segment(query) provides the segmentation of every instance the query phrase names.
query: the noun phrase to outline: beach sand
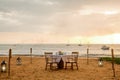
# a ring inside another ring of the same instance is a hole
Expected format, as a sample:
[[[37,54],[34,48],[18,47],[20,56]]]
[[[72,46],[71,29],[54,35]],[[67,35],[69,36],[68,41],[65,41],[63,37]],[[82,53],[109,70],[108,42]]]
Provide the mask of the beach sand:
[[[67,70],[63,69],[59,70],[53,70],[53,71],[48,68],[48,70],[45,70],[45,61],[44,57],[33,57],[32,64],[31,64],[30,60],[31,58],[29,57],[21,56],[22,60],[22,65],[16,65],[16,60],[17,56],[13,56],[11,59],[11,75],[9,79],[8,77],[8,73],[0,73],[0,80],[120,80],[120,65],[115,64],[116,75],[116,79],[114,79],[111,64],[110,62],[104,62],[104,66],[103,67],[99,67],[98,64],[98,60],[96,59],[89,59],[89,66],[86,62],[86,59],[84,58],[79,58],[79,62],[78,60],[79,66],[79,70],[76,69],[76,66],[74,66],[74,70],[71,70],[69,67]],[[4,57],[0,57],[0,62],[5,59],[7,62],[8,60],[8,58]]]

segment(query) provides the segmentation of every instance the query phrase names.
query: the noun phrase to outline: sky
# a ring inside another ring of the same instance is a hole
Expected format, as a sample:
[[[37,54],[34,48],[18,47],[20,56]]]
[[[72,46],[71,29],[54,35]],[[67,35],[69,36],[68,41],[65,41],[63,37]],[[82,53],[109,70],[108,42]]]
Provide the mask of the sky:
[[[119,6],[120,0],[0,0],[0,44],[26,44],[31,43],[35,44],[42,43],[77,43],[77,44],[81,43],[86,44],[86,43],[97,44],[120,44],[120,4]]]

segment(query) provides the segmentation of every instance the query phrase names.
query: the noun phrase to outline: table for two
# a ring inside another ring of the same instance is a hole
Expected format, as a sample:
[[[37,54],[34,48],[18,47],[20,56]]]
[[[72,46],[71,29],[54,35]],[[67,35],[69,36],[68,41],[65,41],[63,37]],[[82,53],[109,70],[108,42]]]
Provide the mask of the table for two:
[[[67,63],[71,63],[73,69],[73,63],[76,63],[77,69],[78,67],[76,58],[78,58],[78,55],[54,55],[52,56],[58,64],[57,65],[58,69],[63,69],[64,67],[64,62],[65,64],[65,69],[67,67]]]
[[[78,56],[78,52],[72,52],[72,54],[68,55],[53,55],[53,53],[51,52],[47,53],[45,53],[46,66],[45,69],[47,69],[48,64],[50,64],[50,68],[51,70],[54,66],[54,64],[57,64],[56,68],[57,66],[57,69],[63,69],[64,67],[64,62],[65,64],[65,69],[67,69],[67,64],[71,64],[71,69],[73,69],[73,64],[75,63],[78,70],[78,62],[77,64]]]

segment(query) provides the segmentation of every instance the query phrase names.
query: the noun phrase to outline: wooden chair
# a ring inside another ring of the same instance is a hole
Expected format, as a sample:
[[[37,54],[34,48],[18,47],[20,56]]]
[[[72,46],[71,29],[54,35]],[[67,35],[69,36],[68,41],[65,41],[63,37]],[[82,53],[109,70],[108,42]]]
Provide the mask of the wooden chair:
[[[58,58],[53,57],[53,53],[51,52],[46,52],[44,53],[45,55],[46,66],[45,69],[46,71],[49,64],[51,71],[53,68],[53,64],[57,64],[59,63],[55,60]]]
[[[68,57],[67,58],[66,62],[65,63],[65,69],[67,69],[67,64],[71,64],[71,68],[72,70],[75,63],[78,71],[78,57],[79,53],[77,52],[72,52],[72,55]]]

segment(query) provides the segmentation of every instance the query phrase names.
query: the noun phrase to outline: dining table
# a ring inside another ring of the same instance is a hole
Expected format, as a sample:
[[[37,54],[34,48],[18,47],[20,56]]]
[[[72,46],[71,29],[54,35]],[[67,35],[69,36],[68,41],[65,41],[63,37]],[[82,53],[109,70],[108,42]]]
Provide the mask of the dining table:
[[[54,58],[56,58],[56,62],[58,62],[57,66],[58,68],[59,69],[63,69],[64,67],[64,65],[68,57],[72,56],[70,55],[53,55]]]

